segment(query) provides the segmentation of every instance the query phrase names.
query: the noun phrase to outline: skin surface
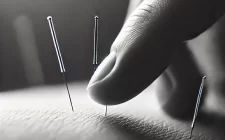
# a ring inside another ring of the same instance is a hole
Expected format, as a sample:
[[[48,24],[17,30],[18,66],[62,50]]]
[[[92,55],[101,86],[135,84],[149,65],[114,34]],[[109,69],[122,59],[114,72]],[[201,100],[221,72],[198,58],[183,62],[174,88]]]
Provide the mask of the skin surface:
[[[148,88],[139,96],[134,99],[119,106],[114,106],[108,107],[108,115],[104,117],[104,106],[94,103],[91,99],[86,96],[85,88],[88,83],[70,83],[69,85],[72,95],[74,107],[74,112],[72,112],[69,103],[68,97],[66,93],[64,85],[45,87],[40,87],[1,93],[0,98],[0,104],[1,108],[0,113],[0,140],[37,140],[41,139],[50,140],[113,140],[186,140],[190,133],[190,129],[191,121],[178,120],[170,117],[161,110],[157,104],[153,104],[155,91],[154,87],[152,86]],[[222,140],[225,138],[224,133],[224,120],[214,116],[210,116],[206,114],[201,114],[197,121],[197,123],[193,133],[193,140]]]
[[[199,0],[195,1],[185,0],[179,1],[181,0],[159,0],[153,1],[147,0],[142,2],[130,16],[124,25],[120,33],[111,47],[111,53],[101,64],[91,79],[87,89],[94,100],[101,104],[113,105],[125,102],[136,96],[154,81],[168,66],[171,62],[176,51],[183,42],[194,38],[202,33],[216,22],[224,13],[224,1],[219,0],[215,1],[211,1]]]
[[[149,118],[142,117],[138,118],[133,116],[122,115],[117,113],[111,113],[106,117],[100,114],[95,111],[75,109],[75,112],[66,111],[58,110],[40,110],[42,111],[34,110],[1,110],[1,123],[0,138],[3,140],[30,140],[37,139],[54,140],[52,139],[61,140],[70,140],[74,139],[81,140],[123,140],[163,140],[167,139],[180,140],[186,140],[189,135],[188,131],[188,127],[184,127],[180,122],[176,122],[171,125],[171,124],[167,122],[173,122],[168,119],[148,117]],[[195,134],[192,139],[200,140],[208,140],[211,138],[209,136],[202,134]],[[216,134],[214,138],[218,137]]]
[[[120,106],[110,106],[108,116],[104,117],[104,107],[94,104],[86,96],[85,88],[86,84],[82,85],[76,84],[71,85],[72,89],[75,111],[63,110],[69,107],[68,98],[61,95],[65,89],[62,86],[45,88],[45,87],[27,89],[10,93],[1,94],[0,129],[0,139],[7,140],[24,140],[28,139],[65,140],[75,139],[88,140],[118,140],[167,140],[186,140],[189,135],[190,121],[181,120],[172,118],[163,112],[159,106],[153,106],[154,99],[151,95],[155,92],[158,97],[158,90],[145,90],[141,95],[137,96],[136,95],[142,91],[159,76],[169,63],[169,58],[175,48],[182,45],[183,41],[197,36],[212,24],[220,16],[222,12],[215,13],[207,8],[215,4],[218,11],[223,3],[219,1],[213,2],[199,0],[192,5],[192,1],[175,1],[171,4],[169,0],[165,1],[159,1],[151,6],[146,5],[148,1],[139,7],[141,16],[151,19],[152,23],[149,23],[139,16],[135,16],[135,13],[130,17],[142,19],[140,24],[136,24],[128,21],[122,34],[115,42],[112,48],[112,52],[116,50],[116,53],[112,53],[102,64],[96,74],[102,80],[96,84],[96,79],[92,80],[96,85],[90,85],[89,90],[91,97],[101,104],[120,104]],[[225,129],[224,121],[223,117],[217,116],[208,113],[201,109],[194,133],[193,139],[200,140],[207,140],[216,139],[221,140],[225,139],[224,133]],[[177,11],[185,9],[186,5],[193,6],[190,11],[184,14],[185,20],[175,12],[175,19],[179,19],[178,21],[168,18],[167,25],[163,25],[165,17],[170,17],[171,10],[173,14],[174,7],[180,7]],[[147,28],[152,34],[141,34],[133,28]],[[188,52],[180,49],[176,50],[182,56]],[[154,13],[149,16],[146,14],[149,7]],[[137,47],[135,43],[148,44],[142,47]],[[181,63],[171,56],[171,60],[176,64]],[[134,31],[134,37],[124,33]],[[158,60],[165,59],[160,65],[157,61],[152,62],[152,60]],[[116,79],[116,85],[109,79]],[[200,9],[201,3],[207,4]],[[129,62],[123,58],[128,58],[133,61]],[[121,45],[124,40],[126,40],[125,46]],[[146,56],[153,57],[146,61]],[[184,24],[188,21],[194,24]],[[124,103],[135,96],[136,97],[128,102]],[[151,50],[145,49],[151,46]],[[210,15],[205,18],[204,14]],[[148,75],[148,73],[152,74],[157,73],[154,75]],[[157,17],[162,14],[162,18]],[[135,56],[140,56],[137,60]],[[104,72],[99,71],[104,68]],[[40,93],[44,93],[40,98]],[[125,78],[118,80],[119,77]],[[128,71],[132,68],[134,71]],[[112,76],[115,73],[116,78]],[[171,108],[175,109],[173,104]],[[186,27],[184,31],[182,27]],[[186,60],[185,56],[182,60]],[[170,105],[173,103],[171,99]],[[50,109],[42,109],[47,107]],[[195,23],[200,23],[199,26]],[[137,63],[140,61],[144,63]],[[166,72],[173,72],[173,70]],[[96,96],[95,94],[101,94]]]
[[[112,46],[110,55],[105,59],[91,79],[87,88],[91,97],[97,102],[101,104],[113,105],[125,102],[135,97],[148,86],[154,82],[161,83],[156,87],[158,99],[164,111],[172,117],[181,118],[191,118],[195,105],[201,79],[205,74],[207,78],[205,85],[204,100],[205,107],[213,113],[220,114],[224,114],[223,108],[225,104],[224,95],[225,74],[224,47],[224,8],[224,1],[218,0],[213,2],[200,0],[194,1],[175,1],[145,0],[139,5],[140,1],[130,1],[130,6],[128,9],[128,17],[124,26]],[[138,6],[135,10],[135,5]]]

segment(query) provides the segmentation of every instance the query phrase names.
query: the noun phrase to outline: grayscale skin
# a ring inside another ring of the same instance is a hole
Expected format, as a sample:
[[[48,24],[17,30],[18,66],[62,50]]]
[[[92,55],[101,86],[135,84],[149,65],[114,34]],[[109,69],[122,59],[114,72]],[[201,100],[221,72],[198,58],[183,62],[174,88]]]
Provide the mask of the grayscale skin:
[[[214,101],[206,104],[209,114],[200,114],[202,122],[198,121],[192,140],[224,140],[224,119],[216,116],[210,111],[222,113],[224,106],[220,106],[223,102],[223,68],[219,61],[220,57],[213,56],[220,56],[218,52],[222,53],[222,44],[224,36],[224,18],[218,19],[223,12],[220,7],[225,5],[224,1],[194,0],[162,0],[154,5],[156,10],[153,13],[154,22],[150,23],[147,21],[141,24],[149,24],[148,29],[152,34],[146,34],[150,39],[146,39],[144,43],[148,45],[135,47],[136,43],[140,44],[144,40],[137,40],[140,42],[126,42],[134,45],[131,46],[121,54],[119,48],[123,45],[118,45],[127,35],[120,35],[112,47],[112,54],[108,56],[96,72],[90,84],[89,91],[92,98],[96,101],[103,104],[118,104],[127,101],[139,93],[156,79],[160,75],[158,82],[163,83],[158,90],[159,101],[179,112],[175,115],[178,115],[182,110],[178,107],[187,105],[191,101],[188,97],[193,93],[193,99],[196,99],[198,92],[193,92],[192,84],[196,86],[198,90],[201,80],[201,75],[197,81],[195,76],[198,75],[198,69],[191,69],[193,62],[191,58],[194,57],[202,73],[206,73],[208,81],[208,96]],[[113,140],[117,139],[128,140],[184,140],[188,139],[190,126],[190,122],[186,122],[179,119],[171,118],[168,114],[173,114],[173,110],[162,108],[167,114],[158,114],[150,110],[148,106],[144,106],[141,101],[148,99],[151,91],[144,91],[149,93],[141,97],[139,103],[131,105],[127,103],[123,109],[122,105],[113,111],[112,108],[106,118],[103,113],[88,106],[89,110],[81,109],[82,106],[75,106],[74,112],[57,109],[55,110],[36,110],[30,109],[26,110],[22,109],[4,110],[0,110],[0,140],[35,140],[39,139],[52,140],[72,140],[76,139],[81,140]],[[162,27],[163,19],[173,12],[174,7],[178,7],[178,11],[183,13],[182,17],[176,17],[174,23],[171,21],[159,32],[166,32],[159,38],[161,34],[153,34],[158,31],[151,26]],[[124,67],[116,67],[114,71],[125,79],[118,84],[115,84],[111,81],[106,81],[114,76],[108,74],[114,66],[115,60],[116,55],[117,65],[125,64]],[[192,57],[190,57],[188,49],[184,49],[177,50],[177,55],[173,55],[172,59],[170,63],[166,63],[164,57],[168,58],[174,48],[177,41],[179,42],[176,48],[188,45],[190,50],[194,49]],[[81,87],[75,85],[74,93],[86,94],[80,90]],[[35,101],[37,96],[30,97],[29,106],[32,107]],[[103,94],[110,95],[115,95],[109,100],[105,100]],[[164,38],[166,35],[172,35],[173,41],[171,42]],[[139,53],[144,56],[143,63],[139,63],[142,57],[136,59]],[[133,58],[135,55],[135,61],[123,62],[127,60],[122,58]],[[137,30],[133,30],[135,39],[139,39]],[[189,21],[191,27],[187,26],[183,20]],[[135,82],[147,83],[143,86],[141,86]],[[18,96],[23,99],[29,94]],[[163,74],[167,71],[171,73],[168,76]],[[146,5],[142,4],[139,9],[145,8]],[[208,10],[212,5],[216,6],[212,10]],[[164,45],[158,41],[165,39]],[[142,27],[138,24],[133,24],[134,27]],[[117,91],[109,90],[116,87],[117,85]],[[34,92],[35,89],[22,92]],[[184,44],[182,41],[192,39]],[[205,6],[201,6],[200,2],[204,2]],[[184,91],[189,88],[189,92],[177,92]],[[183,114],[188,111],[183,108]],[[101,78],[103,82],[96,82]],[[79,99],[79,96],[74,96],[75,99]],[[7,101],[13,98],[10,95]],[[201,41],[204,45],[196,43]],[[215,37],[223,39],[215,40]],[[117,97],[122,93],[123,97]],[[14,101],[5,103],[8,105]],[[211,41],[210,35],[214,36]],[[146,9],[139,11],[143,13]],[[181,30],[174,30],[175,27]],[[147,53],[140,53],[142,50]],[[195,7],[191,3],[198,5]],[[218,41],[221,43],[216,43],[213,41]],[[53,97],[57,97],[54,92]],[[62,105],[58,101],[56,104]],[[115,53],[114,54],[114,50],[119,50]],[[210,50],[211,53],[205,53]],[[162,73],[165,68],[168,69]],[[43,95],[44,99],[48,97]],[[195,105],[195,101],[193,101],[193,106]],[[149,0],[144,2],[150,3]],[[221,31],[219,35],[217,31]],[[156,49],[160,46],[160,50]],[[207,55],[209,57],[201,57]],[[174,85],[172,89],[170,85]],[[106,74],[109,77],[105,78]],[[131,51],[133,55],[129,54]],[[193,109],[191,116],[193,115]],[[163,56],[168,53],[170,54]],[[128,75],[122,76],[124,74]]]
[[[98,34],[99,30],[98,32],[99,26],[98,22],[99,18],[100,17],[96,16],[93,18],[95,19],[94,34],[94,43],[93,47],[94,45],[93,51],[94,49],[93,56],[93,72],[95,72],[98,66],[98,36],[99,32]],[[105,107],[105,116],[107,116],[107,104]]]
[[[223,96],[224,90],[223,86],[225,79],[224,51],[219,51],[224,49],[224,29],[224,13],[225,5],[223,0],[210,1],[200,0],[195,1],[185,0],[181,1],[177,0],[145,0],[130,14],[120,32],[111,47],[111,52],[100,65],[91,79],[87,88],[92,99],[101,104],[116,105],[123,103],[135,97],[154,82],[158,83],[156,88],[158,99],[161,104],[163,110],[171,116],[181,118],[192,118],[193,114],[199,87],[202,75],[207,75],[207,95],[204,100],[204,105],[208,112],[221,113],[221,105],[225,106],[224,98],[217,98]],[[216,105],[212,105],[211,99],[219,103]]]
[[[0,104],[1,108],[0,113],[0,139],[3,140],[66,140],[187,140],[190,134],[190,125],[191,121],[186,121],[172,118],[167,114],[153,108],[151,102],[154,100],[148,99],[152,97],[148,92],[153,92],[151,88],[149,88],[133,101],[119,106],[110,107],[107,117],[104,116],[104,110],[103,106],[96,104],[90,99],[88,99],[85,89],[87,83],[77,84],[79,83],[70,83],[71,91],[74,103],[74,112],[71,111],[67,96],[61,92],[65,89],[64,85],[56,86],[33,88],[16,91],[11,91],[6,94],[0,94]],[[224,119],[213,116],[209,116],[205,114],[198,114],[201,118],[196,123],[195,130],[193,131],[192,140],[225,140],[224,132],[225,130]],[[41,97],[39,93],[45,93]]]
[[[224,43],[225,31],[224,1],[218,0],[214,2],[208,2],[200,0],[196,1],[162,1],[158,0],[152,1],[144,0],[146,1],[139,0],[135,1],[130,1],[127,14],[126,21],[120,33],[111,47],[111,53],[99,67],[96,73],[92,78],[88,86],[90,96],[96,101],[101,104],[117,105],[125,102],[133,98],[154,82],[156,83],[157,96],[163,111],[174,118],[185,119],[192,119],[198,94],[198,90],[201,80],[202,75],[207,75],[207,93],[204,94],[203,101],[203,108],[199,111],[204,111],[210,114],[217,115],[225,117],[225,112],[223,109],[225,105],[224,95],[225,89],[223,88],[225,83],[225,61],[224,56],[225,50]]]

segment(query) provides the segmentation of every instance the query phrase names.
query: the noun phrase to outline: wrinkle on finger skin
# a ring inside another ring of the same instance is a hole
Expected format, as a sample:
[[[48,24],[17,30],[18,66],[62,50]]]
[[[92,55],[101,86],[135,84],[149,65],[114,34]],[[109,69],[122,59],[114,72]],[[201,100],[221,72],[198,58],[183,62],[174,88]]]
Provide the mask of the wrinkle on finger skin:
[[[225,8],[225,7],[219,5],[225,2],[220,0],[215,1],[205,0],[199,0],[195,1],[191,0],[144,0],[132,14],[126,22],[118,36],[114,42],[111,51],[116,51],[116,62],[112,69],[112,71],[102,79],[97,77],[95,81],[101,80],[100,82],[92,83],[92,87],[89,88],[89,93],[94,100],[99,103],[105,105],[114,105],[123,103],[135,97],[150,85],[167,67],[171,58],[172,54],[176,48],[177,44],[197,36],[210,26],[222,15],[222,10],[218,13],[216,7]],[[104,71],[103,67],[102,71]]]
[[[129,116],[118,113],[113,113],[106,117],[92,110],[83,110],[75,109],[75,112],[70,112],[63,110],[44,110],[40,111],[36,110],[0,110],[0,139],[7,140],[34,140],[38,139],[53,140],[51,139],[58,140],[106,140],[116,140],[120,139],[127,140],[186,140],[189,132],[181,127],[168,123],[169,121],[162,120],[153,118],[136,118],[132,116]],[[193,136],[193,140],[194,139],[208,140],[212,138],[202,136],[202,134]]]

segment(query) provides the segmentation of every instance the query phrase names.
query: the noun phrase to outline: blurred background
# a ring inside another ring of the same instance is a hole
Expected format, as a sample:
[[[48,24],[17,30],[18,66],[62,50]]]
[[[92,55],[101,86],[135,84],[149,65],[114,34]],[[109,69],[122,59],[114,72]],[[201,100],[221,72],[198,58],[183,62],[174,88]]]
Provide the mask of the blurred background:
[[[52,0],[1,0],[0,3],[0,89],[0,109],[28,109],[33,108],[37,109],[56,108],[71,109],[69,100],[63,78],[60,69],[47,18],[48,16],[52,16],[60,48],[67,73],[67,77],[69,84],[69,88],[73,102],[74,108],[100,108],[103,114],[105,110],[103,106],[96,103],[87,97],[86,86],[93,73],[93,63],[94,21],[94,17],[97,13],[99,17],[99,35],[98,62],[100,63],[108,54],[112,44],[122,27],[128,10],[129,0]],[[146,90],[147,92],[138,98],[134,101],[124,105],[129,107],[131,103],[139,110],[144,106],[151,108],[156,108],[153,103],[157,104],[156,99],[152,97],[152,104],[149,104],[149,98],[144,98],[150,90]]]
[[[50,85],[63,83],[55,50],[46,16],[52,16],[59,44],[64,60],[65,67],[67,72],[68,81],[72,82],[81,81],[88,81],[92,75],[93,69],[92,63],[93,51],[93,37],[94,17],[96,13],[99,15],[99,61],[103,60],[109,52],[111,45],[118,34],[123,24],[126,14],[129,0],[73,0],[23,0],[1,0],[0,5],[0,87],[0,91],[5,91],[15,89],[19,89],[33,86]]]

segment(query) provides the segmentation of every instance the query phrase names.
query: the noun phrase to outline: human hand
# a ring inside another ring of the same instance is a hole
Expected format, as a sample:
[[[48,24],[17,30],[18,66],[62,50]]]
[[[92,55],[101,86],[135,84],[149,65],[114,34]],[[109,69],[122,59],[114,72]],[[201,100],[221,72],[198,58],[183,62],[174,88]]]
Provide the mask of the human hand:
[[[218,20],[224,14],[224,1],[218,0],[214,2],[201,0],[195,1],[174,1],[170,0],[164,1],[161,0],[155,1],[146,0],[141,3],[139,7],[135,10],[126,22],[111,48],[111,53],[101,64],[93,76],[87,88],[92,98],[99,103],[107,105],[113,105],[123,103],[136,96],[154,81],[159,76],[165,80],[168,75],[175,76],[175,80],[178,80],[179,84],[175,95],[179,94],[183,96],[181,102],[187,100],[179,108],[186,111],[183,107],[190,108],[189,105],[194,103],[196,100],[196,92],[192,95],[187,89],[195,90],[199,87],[201,80],[200,76],[196,69],[189,72],[193,63],[188,60],[186,56],[187,51],[180,49],[184,44],[183,42],[194,38],[201,34]],[[170,93],[172,91],[168,89],[168,81],[161,86],[160,92],[165,92],[166,89]],[[182,65],[186,65],[189,69],[184,72],[184,68],[180,67]],[[172,104],[167,110],[176,110]],[[170,63],[170,66],[166,72],[161,75],[163,71],[167,68]],[[183,91],[186,91],[185,95],[179,93]],[[194,46],[190,40],[190,46]],[[176,101],[171,99],[170,103]],[[173,53],[178,49],[178,53]],[[188,81],[182,81],[182,78]],[[208,64],[206,62],[203,67]]]

